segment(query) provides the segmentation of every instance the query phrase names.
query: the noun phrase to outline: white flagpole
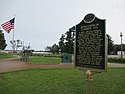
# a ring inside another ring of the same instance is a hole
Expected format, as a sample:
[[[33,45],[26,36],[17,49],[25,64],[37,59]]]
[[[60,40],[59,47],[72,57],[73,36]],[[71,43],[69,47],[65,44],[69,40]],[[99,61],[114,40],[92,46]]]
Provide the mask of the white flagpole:
[[[12,39],[13,43],[12,48],[12,52],[14,55],[15,47],[14,39],[15,27],[15,19],[16,15],[14,13],[14,26]]]

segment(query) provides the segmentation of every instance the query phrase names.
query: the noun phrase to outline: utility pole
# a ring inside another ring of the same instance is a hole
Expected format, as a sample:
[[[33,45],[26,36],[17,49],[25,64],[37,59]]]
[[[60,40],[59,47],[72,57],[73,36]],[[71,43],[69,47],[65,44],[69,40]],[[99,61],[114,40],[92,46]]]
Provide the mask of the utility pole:
[[[121,60],[123,58],[123,54],[122,53],[123,49],[122,44],[122,36],[123,38],[122,32],[120,32],[121,42]]]

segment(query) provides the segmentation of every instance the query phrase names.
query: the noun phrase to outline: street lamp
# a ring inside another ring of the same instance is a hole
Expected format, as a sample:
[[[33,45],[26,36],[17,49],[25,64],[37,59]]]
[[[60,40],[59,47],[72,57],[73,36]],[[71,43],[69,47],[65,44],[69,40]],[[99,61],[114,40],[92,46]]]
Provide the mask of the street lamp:
[[[122,32],[120,32],[121,42],[121,60],[123,56],[122,53],[123,50],[122,45],[122,36],[123,38]]]

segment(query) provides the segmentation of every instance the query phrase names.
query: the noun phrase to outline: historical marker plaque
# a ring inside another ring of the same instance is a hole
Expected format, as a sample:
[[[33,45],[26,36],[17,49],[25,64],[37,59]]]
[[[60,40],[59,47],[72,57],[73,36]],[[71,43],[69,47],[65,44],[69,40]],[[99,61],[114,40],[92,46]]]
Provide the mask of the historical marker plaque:
[[[106,55],[106,50],[105,52],[106,47],[105,44],[106,46],[105,39],[106,41],[105,34],[105,20],[98,19],[94,14],[90,14],[86,15],[82,21],[77,25],[76,26],[76,35],[75,52],[75,66],[83,67],[88,68],[101,69],[105,69]]]

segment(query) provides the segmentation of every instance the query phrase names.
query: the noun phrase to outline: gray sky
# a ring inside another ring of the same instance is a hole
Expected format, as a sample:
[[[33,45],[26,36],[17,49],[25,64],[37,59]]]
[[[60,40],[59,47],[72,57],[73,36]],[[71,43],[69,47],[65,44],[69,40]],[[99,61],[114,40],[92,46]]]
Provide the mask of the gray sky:
[[[32,48],[36,50],[44,50],[47,45],[51,46],[55,43],[58,43],[61,36],[63,34],[70,28],[75,25],[82,21],[82,20],[86,14],[90,13],[94,13],[97,17],[102,19],[106,19],[106,33],[110,35],[116,44],[120,43],[120,32],[124,33],[123,34],[123,43],[125,43],[125,0],[0,0],[0,24],[1,24],[9,20],[14,17],[14,13],[16,15],[15,30],[15,39],[19,39],[25,42],[25,45],[28,45],[30,41],[30,43]],[[5,39],[6,39],[8,45],[6,49],[11,49],[11,45],[9,41],[12,40],[12,30],[9,34],[4,31],[3,31],[5,35]]]

